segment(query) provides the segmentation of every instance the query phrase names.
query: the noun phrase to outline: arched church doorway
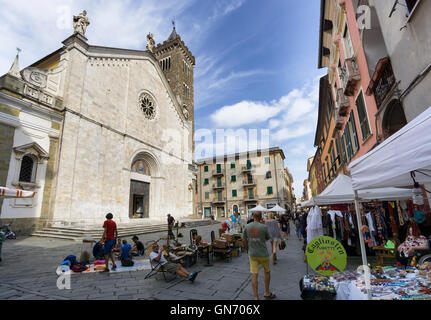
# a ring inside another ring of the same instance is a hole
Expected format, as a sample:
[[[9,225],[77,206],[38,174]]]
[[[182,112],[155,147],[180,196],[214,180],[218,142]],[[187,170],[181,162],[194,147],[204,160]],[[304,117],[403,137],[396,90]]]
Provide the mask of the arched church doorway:
[[[129,219],[135,219],[150,218],[150,195],[151,173],[150,167],[144,155],[138,155],[135,159],[132,164],[131,170],[132,174],[130,190]]]
[[[385,111],[382,123],[383,134],[385,139],[389,138],[389,137],[395,133],[407,124],[407,122],[403,108],[399,100],[392,100],[389,104],[386,111]]]

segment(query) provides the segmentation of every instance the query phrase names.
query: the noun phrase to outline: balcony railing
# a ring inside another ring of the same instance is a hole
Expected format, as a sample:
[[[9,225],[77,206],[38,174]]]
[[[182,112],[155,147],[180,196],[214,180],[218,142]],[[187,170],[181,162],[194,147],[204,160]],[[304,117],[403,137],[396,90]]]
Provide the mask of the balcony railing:
[[[377,105],[379,109],[381,105],[396,82],[392,67],[390,61],[388,60],[386,64],[379,75],[378,74],[378,79],[376,82],[375,87],[373,91]]]
[[[256,183],[255,179],[250,179],[252,180],[247,180],[243,181],[243,186],[246,187],[256,185]]]
[[[356,83],[361,80],[360,79],[360,75],[359,68],[357,64],[356,59],[355,57],[351,57],[353,58],[346,59],[343,67],[341,67],[340,78],[344,92],[345,96],[353,96]]]
[[[212,173],[213,176],[220,176],[224,175],[224,171],[223,169],[221,170],[213,170]]]
[[[225,187],[225,185],[223,184],[213,184],[213,189],[224,189]]]
[[[242,172],[251,172],[252,170],[252,166],[243,166],[242,168]]]
[[[224,197],[216,199],[215,199],[210,203],[215,204],[224,204],[226,200],[225,199]]]
[[[338,109],[339,115],[345,117],[343,116],[347,116],[347,112],[350,105],[348,97],[344,94],[344,90],[342,88],[338,88],[340,89],[337,89],[337,97],[336,95]]]
[[[337,130],[341,130],[343,127],[344,123],[344,119],[339,115],[339,111],[338,108],[336,108],[335,113],[335,127]]]

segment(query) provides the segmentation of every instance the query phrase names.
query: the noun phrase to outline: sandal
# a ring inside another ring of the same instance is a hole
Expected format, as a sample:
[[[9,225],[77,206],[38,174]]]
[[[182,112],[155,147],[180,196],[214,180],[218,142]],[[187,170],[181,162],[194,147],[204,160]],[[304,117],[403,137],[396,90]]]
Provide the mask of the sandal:
[[[115,271],[117,267],[116,265],[113,265],[112,268],[113,271]]]
[[[268,296],[264,296],[265,299],[272,299],[276,298],[276,296],[273,292]]]
[[[110,272],[109,268],[105,268],[102,272]]]

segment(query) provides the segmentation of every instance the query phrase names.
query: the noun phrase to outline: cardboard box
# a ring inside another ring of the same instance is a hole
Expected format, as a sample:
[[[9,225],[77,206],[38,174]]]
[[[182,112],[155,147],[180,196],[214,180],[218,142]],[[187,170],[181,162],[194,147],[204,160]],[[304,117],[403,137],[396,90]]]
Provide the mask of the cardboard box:
[[[214,247],[219,248],[226,248],[228,247],[228,243],[227,240],[223,239],[216,239],[214,243]]]
[[[234,257],[238,257],[239,255],[239,250],[238,249],[235,249],[231,250],[231,256]]]
[[[226,233],[221,236],[229,242],[233,242],[234,240],[234,236],[230,234],[226,234]]]
[[[243,241],[241,240],[236,240],[234,244],[236,247],[243,247]]]

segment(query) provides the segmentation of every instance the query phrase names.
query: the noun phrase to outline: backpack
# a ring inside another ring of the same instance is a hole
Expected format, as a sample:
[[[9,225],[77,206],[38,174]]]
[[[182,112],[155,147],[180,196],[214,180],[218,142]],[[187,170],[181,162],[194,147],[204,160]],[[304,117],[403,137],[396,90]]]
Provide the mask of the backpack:
[[[130,258],[126,258],[121,260],[122,266],[129,267],[133,266],[134,264],[133,260]]]
[[[71,268],[72,271],[75,272],[82,272],[87,270],[87,266],[79,264],[74,264]]]
[[[70,262],[72,266],[76,264],[77,263],[76,258],[76,256],[72,255],[67,256],[64,260],[65,262],[66,260],[70,261]]]

